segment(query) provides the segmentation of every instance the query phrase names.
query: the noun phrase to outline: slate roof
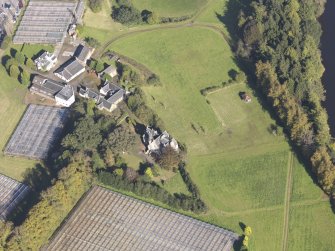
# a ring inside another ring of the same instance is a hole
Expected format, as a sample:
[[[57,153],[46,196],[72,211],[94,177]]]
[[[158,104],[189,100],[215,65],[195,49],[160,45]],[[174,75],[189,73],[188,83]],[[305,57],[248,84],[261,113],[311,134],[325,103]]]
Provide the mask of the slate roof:
[[[104,96],[105,95],[109,93],[114,93],[121,89],[119,86],[113,83],[111,83],[107,81],[106,81],[104,86],[100,89],[100,94],[101,92]]]
[[[58,93],[57,93],[56,97],[57,97],[64,100],[68,100],[74,95],[74,91],[72,86],[68,85],[67,85]]]
[[[85,66],[79,62],[79,61],[74,58],[72,58],[54,72],[60,75],[65,79],[68,81],[69,81],[80,72],[84,70],[85,68]]]
[[[54,235],[46,249],[50,251],[73,250],[105,250],[168,251],[213,251],[231,251],[235,242],[237,241],[238,235],[230,231],[195,219],[139,200],[104,188],[95,186],[79,202],[69,217]]]
[[[47,97],[54,98],[55,95],[63,89],[65,85],[63,84],[41,76],[35,76],[32,82],[32,84],[30,88],[30,91],[39,93]]]
[[[75,57],[80,61],[84,63],[86,63],[86,61],[89,56],[91,52],[91,49],[88,47],[81,44],[79,44],[74,53],[74,57]]]

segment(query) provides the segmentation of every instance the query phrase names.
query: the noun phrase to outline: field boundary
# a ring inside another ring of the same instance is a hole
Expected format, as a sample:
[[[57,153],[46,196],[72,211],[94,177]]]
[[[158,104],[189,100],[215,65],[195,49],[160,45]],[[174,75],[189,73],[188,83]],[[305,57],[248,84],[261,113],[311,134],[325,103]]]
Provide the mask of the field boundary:
[[[292,189],[293,175],[293,163],[294,157],[293,159],[293,154],[290,150],[289,152],[288,161],[287,175],[286,184],[285,198],[284,207],[284,217],[283,232],[282,251],[286,251],[288,247],[288,240],[289,224],[289,220],[290,202]]]

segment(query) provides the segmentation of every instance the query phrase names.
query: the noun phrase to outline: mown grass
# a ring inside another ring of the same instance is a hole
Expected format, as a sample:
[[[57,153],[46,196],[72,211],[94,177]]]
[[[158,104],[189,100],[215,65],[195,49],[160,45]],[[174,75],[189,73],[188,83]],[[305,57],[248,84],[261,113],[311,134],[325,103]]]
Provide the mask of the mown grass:
[[[322,203],[311,205],[297,206],[291,207],[290,214],[289,225],[288,250],[297,251],[303,250],[308,251],[312,251],[316,250],[321,251],[330,251],[335,249],[335,235],[334,231],[335,227],[335,218],[333,213],[330,208],[329,202],[326,201]]]
[[[147,10],[156,12],[159,16],[170,17],[175,17],[193,14],[206,4],[207,0],[132,0],[133,3],[136,8],[142,11],[142,10],[146,9]]]
[[[28,159],[4,156],[3,151],[6,144],[21,118],[26,108],[26,106],[23,101],[26,90],[27,87],[19,84],[19,82],[9,77],[6,72],[3,66],[1,64],[0,69],[0,76],[1,80],[0,87],[0,101],[1,99],[0,114],[1,121],[0,126],[0,146],[1,150],[0,157],[0,173],[8,176],[18,180],[22,180],[25,172],[28,168],[33,168],[36,162]]]

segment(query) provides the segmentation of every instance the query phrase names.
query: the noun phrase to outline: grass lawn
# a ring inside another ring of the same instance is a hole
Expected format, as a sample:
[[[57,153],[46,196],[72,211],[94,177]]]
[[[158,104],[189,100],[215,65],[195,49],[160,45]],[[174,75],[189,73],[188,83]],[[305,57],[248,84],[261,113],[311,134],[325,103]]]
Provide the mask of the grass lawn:
[[[206,203],[212,208],[216,210],[218,209],[227,212],[241,211],[256,208],[260,208],[278,205],[282,204],[284,200],[285,188],[285,182],[288,159],[288,150],[267,152],[266,151],[261,155],[249,156],[243,156],[244,154],[237,153],[230,156],[202,157],[192,158],[189,165],[189,169],[195,182],[200,188],[202,196]]]
[[[133,3],[135,7],[141,11],[145,9],[156,12],[159,16],[166,17],[176,17],[180,16],[193,14],[206,4],[207,0],[132,0]]]
[[[317,203],[319,204],[300,206],[292,207],[290,211],[289,237],[288,242],[289,250],[296,251],[304,250],[305,251],[312,251],[316,250],[321,251],[330,251],[335,249],[335,218],[333,213],[330,208],[329,202]]]
[[[212,223],[232,229],[238,233],[242,233],[240,222],[252,226],[254,234],[250,243],[250,250],[280,250],[282,245],[284,220],[284,206],[288,167],[290,166],[289,157],[290,148],[283,136],[274,136],[269,129],[274,122],[258,101],[257,95],[244,83],[235,84],[210,94],[205,98],[199,93],[202,88],[214,85],[228,80],[228,72],[232,69],[237,69],[230,48],[218,34],[207,29],[193,27],[146,32],[120,39],[111,45],[111,49],[132,58],[146,66],[161,77],[162,87],[144,87],[149,106],[153,108],[163,120],[167,130],[179,140],[188,145],[188,169],[209,209],[207,213],[197,217]],[[294,157],[290,214],[290,219],[297,214],[292,211],[302,203],[327,203],[322,201],[320,189],[315,185],[301,164]],[[181,192],[180,181],[172,179],[166,185],[171,192]],[[290,228],[294,225],[290,225],[289,240],[303,239],[305,234]],[[252,98],[252,102],[247,104],[240,100],[238,93],[245,90]],[[323,209],[330,211],[329,204],[317,209],[321,215]],[[322,230],[314,235],[322,240]],[[329,213],[325,213],[324,220],[334,216]],[[307,225],[305,231],[312,231],[312,225]],[[313,214],[312,210],[307,207],[306,214]],[[329,235],[323,239],[329,244]],[[301,250],[293,246],[288,250]],[[335,232],[334,228],[328,232]]]
[[[165,189],[171,193],[182,193],[188,195],[190,195],[189,191],[188,191],[186,186],[179,172],[177,172],[174,176],[166,181],[163,187]]]
[[[0,79],[1,77],[0,92],[1,105],[0,108],[0,116],[1,120],[0,127],[1,134],[0,135],[0,145],[1,149],[0,158],[0,173],[1,173],[18,180],[23,180],[23,175],[26,169],[34,167],[36,161],[29,160],[22,158],[16,158],[12,157],[4,156],[2,152],[6,144],[14,130],[21,118],[27,106],[23,103],[23,99],[26,91],[26,86],[22,86],[15,80],[9,77],[5,71],[4,67],[1,64],[0,69]]]

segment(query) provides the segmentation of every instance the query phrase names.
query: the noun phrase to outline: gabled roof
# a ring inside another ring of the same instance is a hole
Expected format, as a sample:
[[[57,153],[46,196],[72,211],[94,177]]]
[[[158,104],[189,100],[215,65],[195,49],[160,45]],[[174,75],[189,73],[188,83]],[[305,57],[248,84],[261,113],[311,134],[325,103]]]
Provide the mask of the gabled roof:
[[[31,91],[40,93],[47,96],[52,97],[53,97],[64,88],[65,85],[61,83],[55,81],[41,76],[35,76],[32,82],[32,84],[30,88]]]
[[[74,57],[75,57],[80,61],[84,63],[86,63],[85,61],[87,60],[91,53],[91,49],[88,47],[81,44],[79,44],[74,53]]]
[[[100,93],[106,94],[109,93],[113,94],[114,93],[121,89],[122,88],[117,85],[113,83],[111,83],[107,81],[106,81],[104,86],[100,89]]]
[[[74,91],[72,86],[68,85],[66,85],[56,96],[56,97],[66,101],[70,99],[74,94]]]
[[[70,81],[74,76],[78,75],[78,73],[83,71],[84,69],[85,71],[85,66],[83,65],[77,60],[73,58],[68,61],[54,72],[58,74],[68,81]]]

